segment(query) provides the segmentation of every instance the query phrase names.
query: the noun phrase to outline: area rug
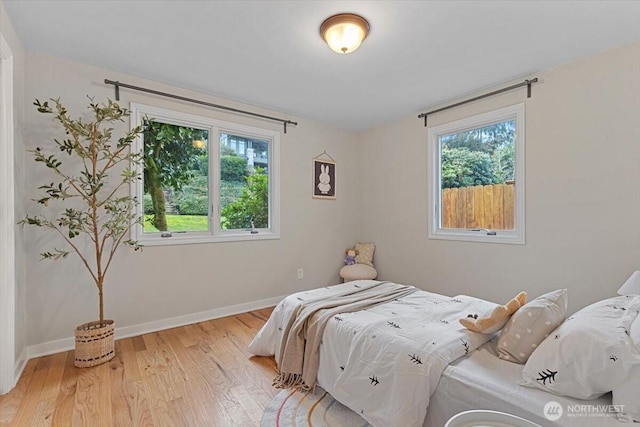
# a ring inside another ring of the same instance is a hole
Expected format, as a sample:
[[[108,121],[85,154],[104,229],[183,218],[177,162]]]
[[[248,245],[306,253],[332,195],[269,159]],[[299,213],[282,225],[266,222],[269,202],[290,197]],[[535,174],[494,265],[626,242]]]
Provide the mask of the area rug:
[[[362,427],[371,426],[363,418],[338,402],[328,393],[319,387],[316,387],[315,391],[283,390],[273,398],[267,407],[261,421],[260,427]]]

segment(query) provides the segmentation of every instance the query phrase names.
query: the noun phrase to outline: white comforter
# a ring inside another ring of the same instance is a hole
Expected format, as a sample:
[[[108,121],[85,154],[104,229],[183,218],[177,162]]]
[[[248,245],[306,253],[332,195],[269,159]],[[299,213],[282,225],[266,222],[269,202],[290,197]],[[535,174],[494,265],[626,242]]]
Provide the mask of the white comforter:
[[[464,329],[457,320],[471,313],[481,313],[493,308],[496,304],[466,296],[449,297],[423,291],[418,291],[408,296],[364,311],[339,315],[329,322],[325,331],[321,351],[321,374],[326,378],[336,378],[333,384],[322,385],[338,400],[359,414],[372,425],[383,427],[422,427],[431,395],[438,383],[441,373],[449,363],[469,353],[490,339],[491,335],[478,334]],[[270,318],[251,343],[249,349],[255,355],[274,355],[280,342],[279,326],[301,301],[342,293],[346,288],[354,286],[369,287],[377,281],[357,281],[291,295],[277,305]],[[323,361],[322,353],[336,355]],[[327,375],[332,370],[335,376]],[[329,348],[335,345],[341,348]]]

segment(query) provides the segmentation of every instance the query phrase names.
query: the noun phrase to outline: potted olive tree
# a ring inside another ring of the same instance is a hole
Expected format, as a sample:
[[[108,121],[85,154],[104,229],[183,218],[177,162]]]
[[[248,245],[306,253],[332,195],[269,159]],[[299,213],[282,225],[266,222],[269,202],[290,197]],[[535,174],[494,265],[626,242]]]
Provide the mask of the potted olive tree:
[[[29,214],[19,223],[49,229],[58,234],[66,244],[63,248],[53,247],[41,253],[42,259],[60,260],[73,253],[79,257],[91,277],[90,283],[97,288],[99,307],[99,319],[80,325],[75,329],[75,367],[95,366],[114,357],[114,321],[104,319],[104,301],[103,286],[117,249],[124,244],[136,250],[140,249],[139,244],[128,237],[132,226],[142,220],[135,215],[138,201],[129,193],[129,184],[140,177],[135,166],[142,162],[142,154],[131,152],[131,144],[142,131],[141,127],[134,128],[115,141],[112,135],[112,125],[125,120],[131,113],[110,100],[105,104],[97,104],[89,97],[89,109],[92,116],[89,121],[70,117],[66,108],[56,99],[41,103],[37,98],[34,103],[40,113],[52,115],[54,120],[61,126],[66,135],[61,139],[53,139],[52,147],[59,154],[50,154],[53,150],[46,150],[40,147],[30,151],[36,163],[48,168],[52,173],[53,181],[38,187],[39,195],[34,201],[41,206],[39,214]]]

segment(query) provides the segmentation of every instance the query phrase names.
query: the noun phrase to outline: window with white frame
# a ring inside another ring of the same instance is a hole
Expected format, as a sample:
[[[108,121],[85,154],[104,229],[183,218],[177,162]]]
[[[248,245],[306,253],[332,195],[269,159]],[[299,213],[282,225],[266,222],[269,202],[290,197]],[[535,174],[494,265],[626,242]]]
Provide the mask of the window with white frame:
[[[144,160],[140,166],[142,179],[133,185],[132,191],[140,202],[138,208],[143,221],[132,229],[132,238],[144,245],[154,245],[279,238],[279,205],[278,190],[279,133],[272,131],[139,104],[132,104],[132,127],[143,125],[144,131],[135,142],[133,149],[144,154]]]
[[[428,154],[430,162],[429,208],[429,238],[440,239],[525,244],[524,187],[524,103],[430,128],[428,132]]]

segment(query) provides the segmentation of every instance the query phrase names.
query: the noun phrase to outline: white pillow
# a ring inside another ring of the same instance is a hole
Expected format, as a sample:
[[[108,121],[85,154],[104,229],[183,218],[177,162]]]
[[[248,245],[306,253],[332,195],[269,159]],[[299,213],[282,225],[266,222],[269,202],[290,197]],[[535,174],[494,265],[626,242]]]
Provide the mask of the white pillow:
[[[640,349],[640,316],[635,319],[630,328],[630,336],[636,347]]]
[[[632,323],[638,317],[640,310],[640,296],[631,298],[623,296],[600,301],[582,309],[570,317],[548,336],[533,353],[528,360],[523,371],[523,378],[519,384],[544,390],[559,395],[583,399],[592,399],[624,385],[633,374],[639,371],[635,368],[640,365],[640,352],[631,339],[629,331]]]
[[[626,382],[613,389],[612,398],[612,404],[619,408],[618,418],[622,421],[627,422],[635,421],[640,423],[640,364],[634,366],[634,368]],[[640,313],[633,322],[630,328],[629,333],[631,340],[638,350],[640,350]]]

